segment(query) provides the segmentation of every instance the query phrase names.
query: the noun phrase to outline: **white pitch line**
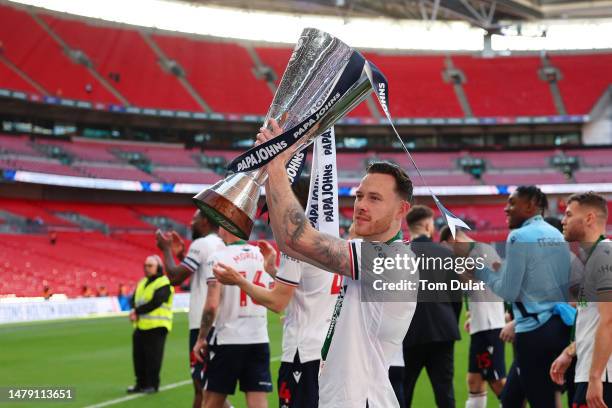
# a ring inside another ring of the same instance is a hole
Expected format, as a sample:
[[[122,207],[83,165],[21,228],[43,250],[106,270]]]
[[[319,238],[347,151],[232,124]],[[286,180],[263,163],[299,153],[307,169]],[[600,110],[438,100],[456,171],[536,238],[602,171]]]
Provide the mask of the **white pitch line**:
[[[134,394],[123,397],[115,399],[102,402],[97,404],[90,405],[83,408],[100,408],[121,403],[148,395],[149,394]],[[192,383],[192,380],[186,380],[166,385],[159,388],[159,392],[161,392],[182,386],[188,384]],[[275,356],[270,359],[271,362],[280,361],[281,356]]]
[[[84,408],[100,408],[121,403],[127,401],[143,397],[150,394],[135,394],[127,396],[102,402],[101,403],[87,406]],[[162,392],[168,390],[192,383],[192,380],[185,380],[160,387],[158,392]]]

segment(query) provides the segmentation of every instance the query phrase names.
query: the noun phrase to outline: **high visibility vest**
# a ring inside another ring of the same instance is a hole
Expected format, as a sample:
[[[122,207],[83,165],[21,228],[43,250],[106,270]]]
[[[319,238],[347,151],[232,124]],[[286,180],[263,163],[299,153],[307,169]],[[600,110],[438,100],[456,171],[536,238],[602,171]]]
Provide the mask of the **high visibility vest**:
[[[161,276],[146,286],[147,281],[146,277],[140,280],[137,286],[134,297],[135,308],[151,301],[156,290],[169,284],[171,293],[167,301],[149,313],[138,315],[138,318],[134,324],[134,327],[141,330],[148,330],[161,327],[165,327],[169,331],[171,331],[173,314],[172,309],[174,289],[169,280],[166,276]]]

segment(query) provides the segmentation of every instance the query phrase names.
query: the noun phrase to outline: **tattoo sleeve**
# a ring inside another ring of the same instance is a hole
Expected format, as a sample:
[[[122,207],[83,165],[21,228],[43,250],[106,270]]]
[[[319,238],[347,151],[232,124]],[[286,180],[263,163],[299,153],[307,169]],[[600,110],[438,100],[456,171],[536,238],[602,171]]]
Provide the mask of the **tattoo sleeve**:
[[[310,224],[300,204],[291,189],[284,166],[269,171],[269,177],[266,187],[266,197],[268,204],[272,229],[279,248],[288,255],[334,273],[351,276],[348,241],[325,234],[314,229]]]
[[[297,244],[302,236],[303,236],[308,222],[304,213],[304,211],[299,204],[295,205],[290,205],[285,214],[284,221],[284,225],[286,230],[286,234],[290,239],[293,244]]]
[[[200,328],[199,333],[199,338],[206,338],[208,335],[214,323],[216,316],[216,307],[210,307],[209,308],[207,304],[204,308],[202,315]],[[208,282],[209,291],[216,290],[220,284],[217,282]]]
[[[215,313],[214,310],[206,309],[205,309],[202,315],[201,326],[200,325],[199,337],[202,338],[206,338],[214,322],[215,317]]]

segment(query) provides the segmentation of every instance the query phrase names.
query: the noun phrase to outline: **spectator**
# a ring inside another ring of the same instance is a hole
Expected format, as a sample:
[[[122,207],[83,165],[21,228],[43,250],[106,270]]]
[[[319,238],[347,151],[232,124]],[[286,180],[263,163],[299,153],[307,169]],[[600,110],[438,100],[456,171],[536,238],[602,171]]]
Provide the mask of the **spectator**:
[[[119,284],[118,293],[118,300],[120,307],[121,311],[126,311],[130,310],[131,306],[130,307],[131,297],[127,285],[123,284]]]
[[[82,286],[81,297],[94,297],[94,294],[92,289],[87,285],[84,285]]]
[[[100,285],[98,288],[97,293],[97,297],[105,297],[109,296],[108,291],[105,285]]]
[[[47,300],[50,299],[53,295],[51,288],[47,285],[46,284],[43,288],[43,293],[42,295],[46,301]]]

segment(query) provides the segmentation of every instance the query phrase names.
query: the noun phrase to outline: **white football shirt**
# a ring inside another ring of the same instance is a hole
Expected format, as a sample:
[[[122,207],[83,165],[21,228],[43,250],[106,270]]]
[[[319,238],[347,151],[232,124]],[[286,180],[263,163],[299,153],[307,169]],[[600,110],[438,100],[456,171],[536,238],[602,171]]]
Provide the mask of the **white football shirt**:
[[[212,342],[218,344],[256,344],[269,342],[267,327],[267,309],[263,306],[257,304],[244,292],[237,286],[229,286],[223,285],[219,307],[215,323],[215,330],[213,335]],[[272,280],[264,270],[264,259],[258,247],[248,244],[243,241],[237,241],[209,257],[207,264],[207,270],[208,280],[215,280],[212,270],[214,263],[220,262],[235,269],[253,284],[268,288]]]
[[[341,310],[335,324],[334,332],[325,363],[322,365],[319,382],[319,408],[346,408],[365,407],[367,402],[371,408],[400,408],[388,377],[388,371],[392,358],[401,351],[403,340],[407,332],[416,308],[416,302],[361,302],[360,269],[360,241],[349,241],[349,249],[352,265],[352,278],[345,278],[345,283]],[[410,256],[416,256],[410,251]]]
[[[199,329],[200,327],[203,309],[207,293],[206,272],[206,262],[209,256],[221,249],[226,247],[221,238],[216,233],[212,233],[204,237],[201,237],[193,241],[190,246],[187,254],[181,263],[183,265],[192,272],[190,283],[190,294],[188,318],[189,325],[189,329]]]
[[[484,291],[478,290],[466,291],[469,300],[470,320],[470,334],[495,329],[503,328],[505,324],[505,312],[503,300],[492,292],[486,285]],[[468,256],[474,259],[481,258],[487,267],[494,270],[493,264],[497,263],[501,264],[502,261],[495,249],[490,245],[482,243],[475,243]]]
[[[282,252],[280,266],[275,279],[279,283],[296,287],[292,298],[286,308],[283,328],[282,351],[282,362],[294,362],[295,353],[299,351],[300,362],[304,363],[321,359],[321,349],[328,329],[336,299],[340,292],[342,279],[340,275],[330,273],[307,263],[292,258]]]
[[[576,325],[576,346],[577,358],[575,382],[588,382],[594,346],[595,334],[600,318],[597,302],[591,301],[597,297],[597,293],[612,291],[612,241],[608,238],[597,243],[591,254],[586,261],[584,269],[584,280],[581,288]],[[612,383],[612,357],[610,357],[602,376],[602,381]]]

